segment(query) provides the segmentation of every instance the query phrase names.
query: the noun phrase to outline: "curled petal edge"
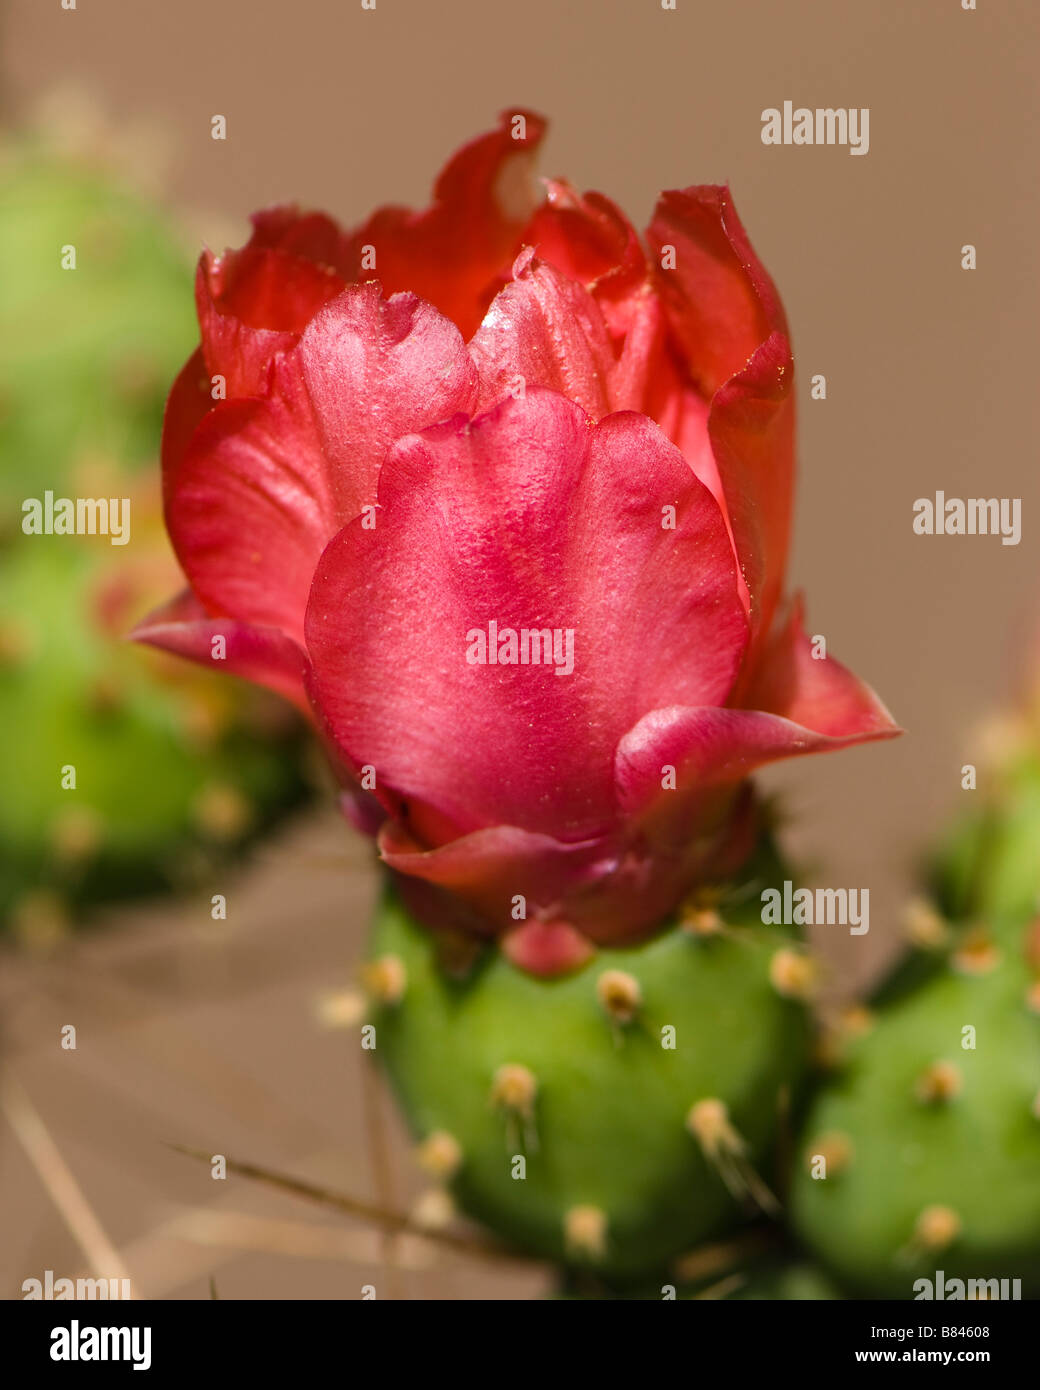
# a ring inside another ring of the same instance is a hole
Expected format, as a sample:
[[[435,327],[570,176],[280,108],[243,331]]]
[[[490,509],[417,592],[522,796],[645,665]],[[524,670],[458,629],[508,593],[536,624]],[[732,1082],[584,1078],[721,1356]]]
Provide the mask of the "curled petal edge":
[[[313,713],[305,692],[306,656],[298,645],[278,629],[253,625],[211,615],[190,591],[185,591],[144,618],[129,634],[130,639],[183,657],[212,669],[219,664],[220,669],[263,686],[284,697],[311,720]],[[224,657],[214,658],[214,639],[224,638]]]

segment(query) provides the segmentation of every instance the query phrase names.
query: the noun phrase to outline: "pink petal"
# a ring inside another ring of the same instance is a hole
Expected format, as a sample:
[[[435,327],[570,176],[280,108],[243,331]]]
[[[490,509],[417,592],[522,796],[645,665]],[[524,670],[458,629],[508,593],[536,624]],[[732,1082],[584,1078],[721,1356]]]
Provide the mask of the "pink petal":
[[[350,825],[362,835],[376,837],[386,819],[386,812],[375,798],[368,792],[357,786],[348,785],[341,788],[339,796],[339,805],[341,812]]]
[[[643,407],[682,452],[698,478],[715,498],[724,517],[737,568],[740,597],[746,613],[751,614],[751,599],[743,566],[744,557],[738,549],[727,501],[709,431],[709,422],[712,408],[691,385],[683,381],[670,350],[664,345],[650,350]],[[626,342],[625,354],[630,351]]]
[[[577,969],[594,954],[594,947],[591,941],[567,922],[559,920],[548,922],[533,920],[506,934],[502,944],[503,953],[520,969],[539,977],[554,977]]]
[[[378,282],[370,282],[347,290],[316,317],[301,340],[299,359],[333,473],[334,487],[343,521],[356,514],[360,504],[373,501],[377,472],[389,445],[399,437],[474,407],[476,372],[457,328],[429,304],[409,292],[382,299]]]
[[[397,886],[412,912],[429,926],[496,937],[513,963],[531,973],[546,976],[571,970],[588,958],[594,945],[628,944],[659,928],[694,881],[725,876],[745,858],[753,843],[754,820],[750,814],[751,798],[740,789],[730,788],[701,800],[699,819],[686,823],[684,837],[673,844],[648,844],[645,825],[636,826],[634,839],[626,841],[623,830],[615,837],[569,844],[502,825],[474,832],[434,850],[425,850],[399,823],[387,821],[379,835],[382,857],[398,876]],[[519,926],[514,919],[517,897],[522,895],[526,918]]]
[[[611,394],[615,409],[634,409],[648,414],[659,423],[674,442],[679,442],[652,404],[655,394],[661,394],[657,379],[663,367],[672,365],[667,350],[664,313],[658,299],[647,286],[632,299],[628,328],[621,340],[620,351],[611,375]],[[679,386],[673,367],[671,385]]]
[[[644,710],[672,700],[715,703],[726,697],[743,651],[747,626],[737,593],[731,549],[717,505],[650,420],[633,414],[612,415],[593,428],[577,405],[537,387],[471,423],[461,419],[400,443],[388,455],[380,481],[380,518],[374,532],[351,524],[327,547],[315,578],[306,625],[315,699],[349,762],[374,764],[383,789],[436,808],[455,833],[495,824],[515,825],[570,841],[598,835],[612,816],[613,757],[617,741]],[[574,631],[574,673],[560,676],[550,665],[469,664],[465,658],[472,629],[487,631],[491,620],[503,627]],[[662,528],[663,507],[675,506],[676,529]]]
[[[677,707],[652,710],[620,740],[617,757],[618,800],[624,812],[635,817],[658,811],[665,822],[684,819],[690,812],[690,803],[702,801],[711,790],[739,782],[763,764],[804,754],[832,751],[857,743],[895,736],[899,730],[873,713],[857,725],[851,723],[840,733],[820,732],[777,714],[759,710]],[[675,768],[675,790],[662,788],[663,770]]]
[[[569,886],[588,877],[600,847],[595,839],[565,844],[550,836],[511,826],[498,825],[482,828],[433,849],[422,846],[399,821],[387,820],[379,835],[381,860],[397,872],[447,891],[478,911],[488,933],[498,934],[515,926],[514,897],[523,894],[529,915],[550,907]]]
[[[190,592],[185,592],[153,612],[139,623],[130,635],[132,639],[192,660],[209,668],[228,672],[266,687],[282,695],[311,718],[312,714],[303,683],[306,659],[302,650],[281,632],[271,628],[255,627],[210,615]],[[224,639],[225,656],[214,657],[214,640],[217,636]]]
[[[532,250],[522,253],[514,266],[514,280],[496,296],[469,347],[480,377],[479,410],[487,409],[508,393],[515,393],[518,379],[522,386],[542,386],[557,390],[576,402],[596,420],[608,412],[612,405],[608,388],[616,362],[601,312],[588,290],[535,258]]]
[[[179,559],[196,592],[209,609],[245,621],[279,628],[302,642],[303,618],[314,569],[325,544],[345,522],[376,501],[376,478],[384,454],[391,440],[471,405],[475,389],[475,371],[456,328],[429,306],[407,294],[383,300],[375,283],[346,289],[317,314],[294,350],[278,356],[271,365],[267,398],[221,402],[205,419],[167,483],[167,522]]]
[[[778,626],[759,658],[742,702],[780,715],[840,744],[893,736],[901,731],[875,692],[833,657],[817,658],[812,655],[813,645],[803,628],[803,602],[800,595],[795,598],[785,621]]]

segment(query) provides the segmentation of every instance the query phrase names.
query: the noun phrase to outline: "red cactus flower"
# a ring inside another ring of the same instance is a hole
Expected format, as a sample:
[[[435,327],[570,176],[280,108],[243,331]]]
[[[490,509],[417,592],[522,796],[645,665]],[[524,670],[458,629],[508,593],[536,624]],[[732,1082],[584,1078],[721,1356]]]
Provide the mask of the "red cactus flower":
[[[747,775],[761,763],[898,733],[876,696],[833,659],[812,660],[797,603],[780,612],[792,491],[794,427],[793,366],[784,311],[723,187],[695,187],[661,197],[644,247],[623,215],[601,195],[579,196],[560,181],[522,198],[517,174],[542,138],[542,121],[522,113],[464,148],[443,171],[426,213],[385,208],[350,235],[324,217],[283,208],[258,215],[247,247],[199,262],[197,297],[202,343],[171,391],[163,439],[167,525],[191,589],[137,632],[142,639],[208,662],[220,635],[227,668],[275,688],[312,714],[343,774],[351,804],[426,920],[500,938],[514,962],[541,974],[572,968],[598,943],[627,941],[654,929],[693,885],[741,853]]]

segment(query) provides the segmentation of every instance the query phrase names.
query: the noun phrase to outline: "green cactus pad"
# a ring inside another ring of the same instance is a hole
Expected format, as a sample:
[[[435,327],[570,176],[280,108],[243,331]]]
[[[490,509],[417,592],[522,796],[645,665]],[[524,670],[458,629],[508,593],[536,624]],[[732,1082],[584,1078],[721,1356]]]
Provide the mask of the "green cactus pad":
[[[0,149],[0,342],[0,532],[12,533],[20,520],[19,501],[50,487],[61,491],[76,465],[100,457],[125,469],[154,464],[163,402],[173,378],[197,340],[193,309],[191,257],[178,243],[160,213],[101,170],[63,158],[29,143]],[[75,246],[76,268],[62,269],[62,247]]]
[[[87,597],[97,566],[85,545],[45,536],[0,557],[0,635],[7,634],[8,650],[0,656],[0,726],[19,733],[0,742],[0,782],[8,791],[0,802],[0,924],[33,906],[43,893],[61,918],[73,919],[90,903],[192,884],[303,796],[304,786],[285,731],[274,743],[247,734],[241,715],[263,692],[213,690],[213,695],[227,696],[219,727],[202,742],[185,727],[192,696],[206,710],[205,688],[220,680],[185,671],[187,685],[155,678],[158,663],[178,669],[173,658],[157,658],[99,631],[91,620]],[[75,789],[61,786],[64,767],[75,768]]]
[[[489,948],[464,980],[443,971],[434,935],[415,923],[389,891],[380,906],[371,943],[372,958],[393,961],[400,999],[374,1008],[378,1059],[385,1065],[417,1139],[446,1131],[459,1147],[452,1187],[462,1208],[521,1250],[622,1281],[662,1269],[670,1257],[745,1220],[750,1206],[733,1195],[686,1125],[691,1106],[707,1099],[722,1101],[756,1171],[771,1181],[776,1138],[804,1070],[809,1031],[805,1005],[780,996],[770,980],[770,961],[791,942],[782,932],[759,924],[757,901],[728,914],[724,932],[703,938],[677,925],[634,949],[601,951],[577,973],[546,981],[519,972],[496,948]],[[596,989],[605,971],[621,971],[638,983],[642,1003],[628,1024],[610,1020]],[[494,1101],[496,1076],[509,1065],[525,1068],[537,1085],[528,1118]],[[579,1232],[590,1209],[604,1218],[601,1248],[577,1248],[565,1235],[570,1212]],[[514,1155],[526,1158],[526,1177],[512,1177]],[[662,1029],[675,1028],[675,1050],[662,1047]]]
[[[807,1262],[793,1261],[772,1261],[750,1269],[744,1281],[728,1297],[733,1301],[835,1301],[843,1299],[844,1295],[821,1269]]]
[[[1021,1278],[1025,1297],[1040,1291],[1040,1017],[1026,1003],[1031,977],[1018,943],[1002,943],[1000,962],[974,974],[949,967],[918,992],[882,1010],[870,1032],[854,1045],[844,1071],[818,1096],[805,1127],[790,1201],[795,1229],[817,1257],[852,1288],[878,1296],[913,1299],[915,1281],[944,1270],[947,1279]],[[839,1153],[825,1177],[811,1177],[812,1154]],[[966,1027],[975,1028],[975,1050],[961,1046]]]
[[[966,917],[982,919],[1003,936],[1005,926],[1013,932],[1024,915],[1040,915],[1040,755],[1035,745],[1025,742],[1013,763],[1002,771],[998,793],[976,815],[964,820],[936,860],[932,878],[943,910],[955,921]]]
[[[0,925],[45,938],[98,903],[195,883],[305,797],[299,724],[273,708],[270,697],[124,642],[129,627],[182,583],[161,525],[157,458],[165,392],[195,343],[191,263],[162,214],[103,170],[56,155],[32,142],[0,149],[0,489],[0,761]],[[131,498],[129,543],[113,546],[108,536],[25,534],[23,502],[61,495]],[[62,269],[62,247],[75,246],[76,268]],[[62,767],[75,768],[76,789],[62,787]]]
[[[821,1269],[814,1265],[782,1255],[759,1257],[748,1265],[706,1279],[702,1278],[691,1283],[658,1281],[614,1290],[582,1272],[572,1271],[569,1276],[573,1285],[553,1294],[553,1298],[574,1301],[624,1300],[629,1301],[680,1301],[703,1300],[756,1301],[837,1301],[846,1297]]]

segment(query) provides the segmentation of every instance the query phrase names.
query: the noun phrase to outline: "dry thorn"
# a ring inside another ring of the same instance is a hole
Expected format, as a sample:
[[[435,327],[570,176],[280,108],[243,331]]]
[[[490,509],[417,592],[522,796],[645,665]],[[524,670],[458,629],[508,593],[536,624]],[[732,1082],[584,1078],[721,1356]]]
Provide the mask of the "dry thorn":
[[[115,1247],[109,1239],[71,1171],[66,1164],[42,1118],[21,1085],[8,1073],[0,1078],[0,1104],[14,1133],[28,1156],[39,1178],[96,1278],[126,1280],[133,1288],[129,1273]]]
[[[538,1146],[538,1137],[534,1122],[534,1107],[538,1086],[537,1080],[532,1072],[522,1064],[508,1063],[498,1068],[493,1079],[491,1091],[491,1103],[506,1114],[506,1132],[507,1144],[514,1148],[522,1141],[525,1148],[534,1153]]]
[[[289,1194],[356,1218],[370,1221],[384,1231],[422,1236],[461,1253],[480,1256],[491,1260],[512,1263],[528,1263],[526,1258],[482,1238],[450,1232],[425,1231],[408,1215],[359,1199],[323,1188],[309,1182],[252,1164],[226,1158],[226,1168],[228,1172],[269,1185]],[[211,1152],[171,1143],[170,1149],[210,1165],[212,1158]]]
[[[750,1230],[730,1241],[701,1246],[678,1257],[672,1263],[672,1270],[677,1283],[692,1283],[717,1275],[721,1275],[748,1260],[756,1259],[777,1244],[778,1235],[775,1229],[762,1229]]]
[[[702,887],[690,895],[681,906],[679,915],[681,927],[695,937],[707,937],[720,934],[724,926],[724,920],[719,910],[722,893],[718,888]]]
[[[707,1098],[691,1106],[686,1118],[686,1127],[698,1143],[706,1159],[717,1172],[732,1196],[739,1199],[751,1197],[762,1210],[771,1213],[779,1212],[779,1202],[759,1176],[748,1158],[746,1142],[731,1123],[727,1106],[718,1098]]]

